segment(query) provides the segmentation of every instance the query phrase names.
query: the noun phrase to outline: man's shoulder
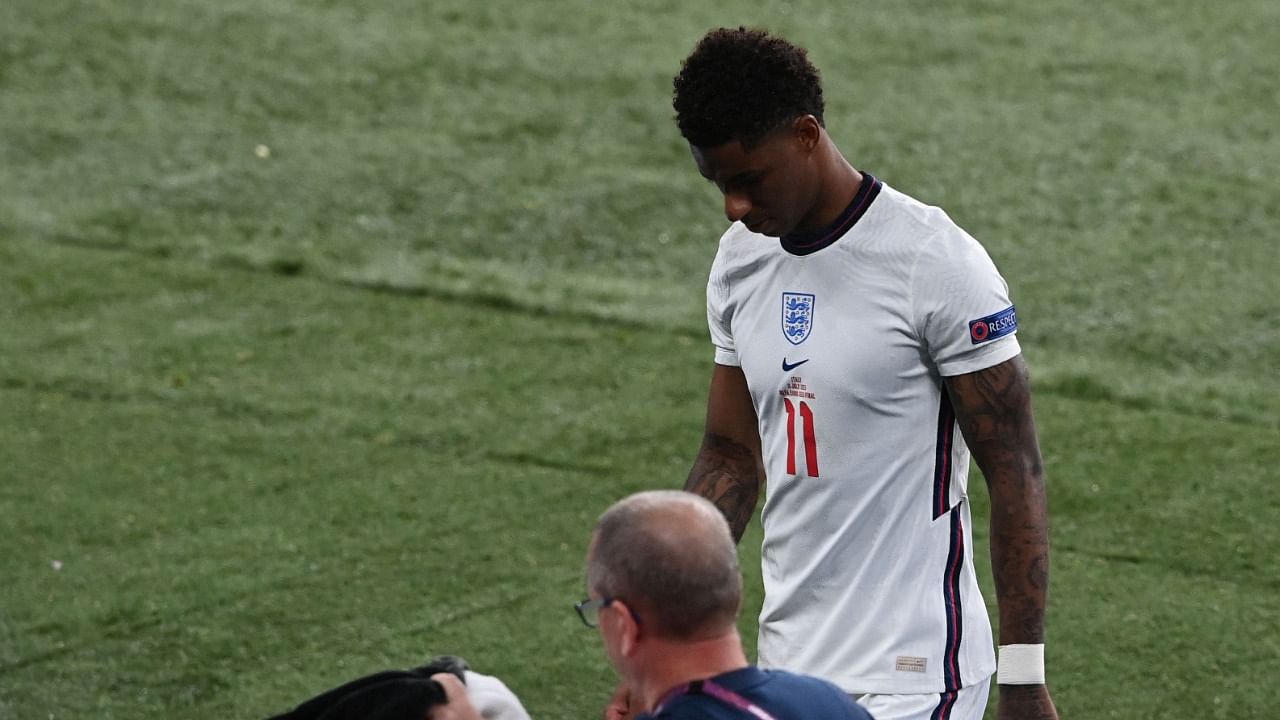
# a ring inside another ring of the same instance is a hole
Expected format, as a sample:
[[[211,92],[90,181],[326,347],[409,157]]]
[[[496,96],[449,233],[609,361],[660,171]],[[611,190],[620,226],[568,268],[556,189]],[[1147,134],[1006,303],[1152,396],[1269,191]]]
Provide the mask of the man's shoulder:
[[[718,255],[747,255],[765,252],[778,251],[778,239],[753,233],[740,222],[734,222],[726,228],[720,237],[718,245]]]
[[[752,666],[716,677],[711,681],[743,697],[773,715],[804,717],[814,720],[869,720],[870,715],[847,694],[834,684],[819,678],[776,669],[763,669]],[[697,710],[706,713],[705,718],[747,717],[741,714],[722,714],[729,706],[718,699],[713,705],[702,702]],[[704,692],[702,699],[714,699]],[[686,717],[704,717],[700,715],[690,715]]]
[[[794,673],[782,670],[766,670],[767,681],[760,688],[763,697],[775,697],[785,703],[785,707],[804,710],[807,717],[822,718],[847,718],[851,720],[870,720],[871,716],[846,693],[833,683],[814,676]]]
[[[731,279],[740,279],[744,273],[748,274],[773,257],[782,254],[777,239],[752,233],[742,223],[733,223],[721,236],[711,270],[711,275]]]
[[[903,240],[927,241],[937,236],[964,235],[963,231],[941,207],[930,205],[892,187],[885,183],[874,207],[876,212],[869,220],[868,225],[874,223],[881,225],[880,232],[896,242]]]
[[[721,674],[702,682],[691,684],[662,705],[658,713],[640,715],[636,720],[738,720],[742,718],[761,717],[759,711],[774,717],[804,717],[813,720],[871,720],[871,716],[848,695],[832,683],[815,677],[784,671],[747,666]]]

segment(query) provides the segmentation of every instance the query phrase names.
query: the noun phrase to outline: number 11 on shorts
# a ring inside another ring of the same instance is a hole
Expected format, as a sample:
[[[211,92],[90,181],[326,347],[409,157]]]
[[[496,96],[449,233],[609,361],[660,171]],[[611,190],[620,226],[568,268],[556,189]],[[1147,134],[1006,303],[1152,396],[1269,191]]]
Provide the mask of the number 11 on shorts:
[[[806,402],[800,400],[797,408],[789,398],[783,398],[787,419],[787,475],[797,475],[796,462],[796,436],[797,414],[803,426],[803,439],[804,453],[807,473],[808,477],[819,477],[814,419],[812,411]]]

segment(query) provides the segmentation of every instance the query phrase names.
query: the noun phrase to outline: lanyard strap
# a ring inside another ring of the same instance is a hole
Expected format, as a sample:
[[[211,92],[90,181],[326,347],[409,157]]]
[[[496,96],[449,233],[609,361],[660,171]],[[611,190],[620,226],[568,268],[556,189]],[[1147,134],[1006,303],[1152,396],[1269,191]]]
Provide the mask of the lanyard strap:
[[[682,695],[691,695],[702,694],[712,697],[751,715],[760,720],[776,720],[773,716],[765,710],[741,695],[710,680],[698,680],[675,688],[662,698],[654,711],[655,716],[660,713],[664,706],[673,699]]]

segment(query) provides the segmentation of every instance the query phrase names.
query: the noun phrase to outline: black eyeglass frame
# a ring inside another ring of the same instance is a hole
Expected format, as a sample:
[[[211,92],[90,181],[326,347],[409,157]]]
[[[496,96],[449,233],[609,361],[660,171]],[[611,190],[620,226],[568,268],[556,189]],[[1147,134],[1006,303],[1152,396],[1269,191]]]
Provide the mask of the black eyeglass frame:
[[[601,608],[606,607],[613,602],[614,598],[610,597],[604,597],[597,599],[588,598],[574,604],[574,608],[584,625],[589,628],[594,628],[598,627],[598,622],[593,622],[591,618],[598,618],[598,613]]]

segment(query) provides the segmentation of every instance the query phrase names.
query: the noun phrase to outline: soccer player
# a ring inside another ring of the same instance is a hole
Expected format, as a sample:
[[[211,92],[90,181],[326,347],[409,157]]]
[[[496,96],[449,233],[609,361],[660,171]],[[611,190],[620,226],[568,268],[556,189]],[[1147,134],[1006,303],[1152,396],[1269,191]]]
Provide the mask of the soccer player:
[[[991,550],[999,610],[998,718],[1057,718],[1043,672],[1044,613],[1048,578],[1048,527],[1042,463],[1031,408],[1028,374],[1015,333],[1018,322],[1005,283],[986,251],[941,210],[913,199],[848,163],[825,130],[820,76],[802,49],[766,32],[738,28],[713,30],[699,42],[674,80],[674,109],[699,171],[721,191],[730,226],[721,239],[707,286],[708,321],[715,351],[704,437],[685,489],[713,500],[740,541],[764,485],[762,565],[765,590],[758,640],[759,664],[825,677],[853,695],[879,719],[982,718],[996,661],[989,622],[973,568],[967,474],[971,450],[986,480],[991,501]]]

